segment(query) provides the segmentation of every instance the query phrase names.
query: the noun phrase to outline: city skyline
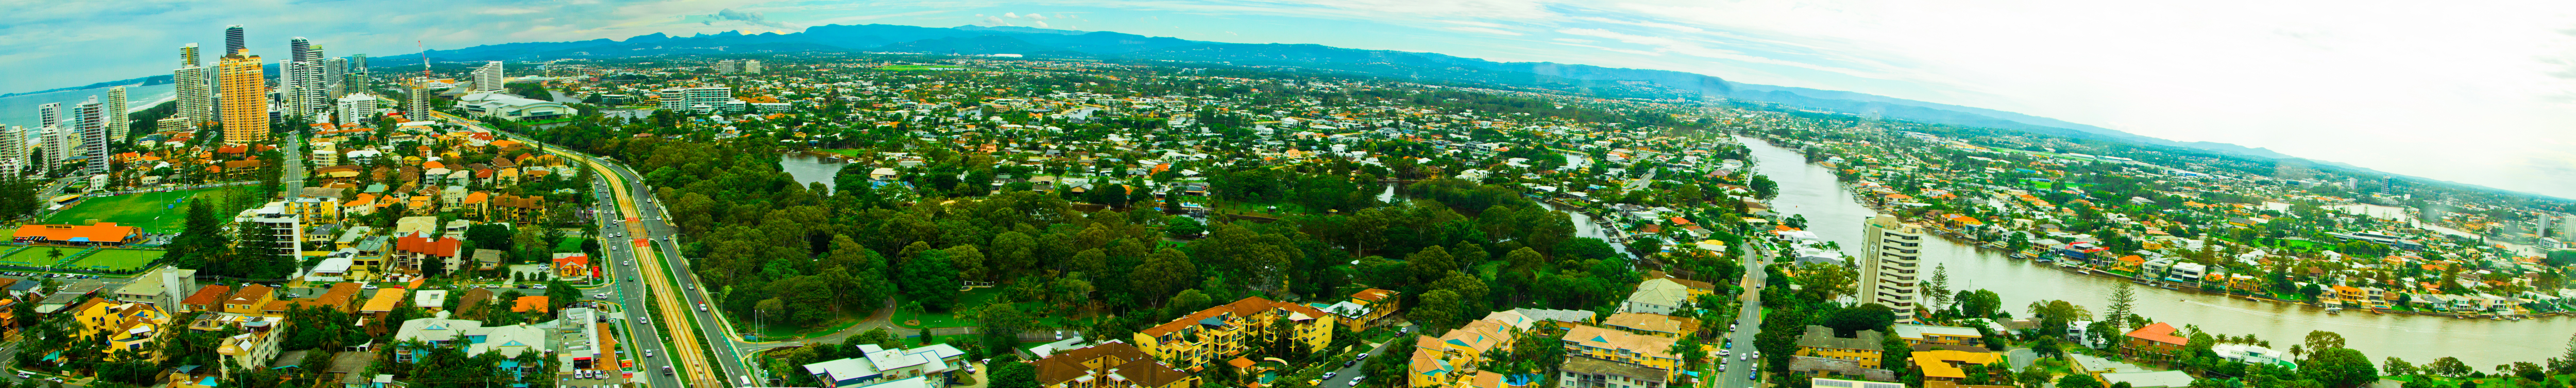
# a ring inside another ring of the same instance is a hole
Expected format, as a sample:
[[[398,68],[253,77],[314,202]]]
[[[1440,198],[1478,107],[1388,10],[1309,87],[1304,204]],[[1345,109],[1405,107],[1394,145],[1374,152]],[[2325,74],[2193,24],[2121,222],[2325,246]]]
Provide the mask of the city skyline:
[[[652,33],[791,32],[821,24],[1002,25],[1114,32],[1235,43],[1313,43],[1343,47],[1441,53],[1502,61],[1541,61],[1696,72],[1741,82],[1839,90],[2024,113],[2174,140],[2230,143],[2397,173],[2576,199],[2576,132],[2555,129],[2575,124],[2575,84],[2558,65],[2576,53],[2576,38],[2557,26],[2576,25],[2566,4],[2512,3],[2420,11],[2437,17],[2394,24],[2415,14],[2351,9],[2249,8],[2236,15],[2187,12],[2193,3],[2109,13],[2008,3],[1930,9],[1874,1],[1812,7],[1765,1],[1710,5],[1628,1],[1594,4],[1530,1],[1470,7],[1461,4],[1349,1],[1304,3],[1180,2],[890,4],[870,6],[741,1],[703,4],[605,3],[556,5],[488,4],[437,5],[479,15],[471,21],[436,21],[417,18],[288,18],[247,13],[282,6],[253,2],[236,14],[156,12],[121,21],[74,17],[85,5],[43,10],[25,29],[86,23],[153,23],[153,28],[100,29],[118,39],[1,42],[0,66],[66,70],[67,76],[0,80],[0,90],[26,91],[170,72],[156,59],[168,46],[224,40],[223,25],[246,25],[246,49],[286,59],[285,37],[306,35],[344,52],[395,55],[417,52],[416,40],[436,50],[502,43],[624,38]],[[305,15],[351,15],[428,6],[372,3],[298,9]],[[2168,25],[2206,26],[2149,34]],[[95,62],[103,66],[55,66],[72,61]]]

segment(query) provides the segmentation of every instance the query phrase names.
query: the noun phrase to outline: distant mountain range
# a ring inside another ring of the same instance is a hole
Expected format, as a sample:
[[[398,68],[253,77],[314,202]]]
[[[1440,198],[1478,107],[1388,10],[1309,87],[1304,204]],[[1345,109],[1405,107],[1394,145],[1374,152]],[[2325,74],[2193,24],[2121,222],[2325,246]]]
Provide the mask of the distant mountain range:
[[[590,59],[686,54],[769,53],[820,51],[901,52],[928,54],[1020,54],[1028,57],[1117,60],[1157,60],[1314,69],[1426,81],[1495,84],[1584,92],[1607,97],[1666,98],[1684,94],[1774,103],[1819,110],[1932,123],[2010,129],[2036,133],[2181,147],[2273,159],[2295,158],[2265,149],[2213,142],[2179,142],[2020,113],[1919,101],[1852,92],[1740,83],[1695,73],[1539,62],[1497,62],[1432,53],[1351,49],[1309,44],[1245,44],[1197,41],[1109,32],[1093,32],[1017,27],[965,26],[946,28],[870,24],[815,26],[797,34],[727,32],[680,37],[657,33],[624,39],[496,44],[420,53],[435,61]],[[167,74],[69,89],[149,82],[169,83]],[[2367,170],[2347,164],[2309,160],[2315,163]],[[395,55],[378,58],[410,58],[416,55]],[[381,61],[391,67],[402,61]]]

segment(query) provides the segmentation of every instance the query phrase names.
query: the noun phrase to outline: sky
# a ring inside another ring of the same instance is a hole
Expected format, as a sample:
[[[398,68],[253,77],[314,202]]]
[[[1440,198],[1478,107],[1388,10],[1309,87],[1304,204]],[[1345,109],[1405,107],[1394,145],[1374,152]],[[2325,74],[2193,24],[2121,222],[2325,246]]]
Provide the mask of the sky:
[[[378,57],[500,43],[624,38],[652,33],[789,32],[824,24],[1005,25],[1126,33],[1236,43],[1309,43],[1351,48],[1430,52],[1500,61],[1539,61],[1694,72],[1739,82],[1839,90],[2032,114],[2174,140],[2226,142],[2393,172],[2576,199],[2576,2],[2227,1],[2091,2],[1996,0],[1944,1],[1649,0],[939,1],[571,0],[567,1],[231,0],[221,2],[136,0],[113,2],[7,2],[0,10],[14,20],[0,24],[0,93],[23,92],[165,73],[177,66],[177,46],[193,42],[216,52],[224,25],[244,24],[255,55],[283,57],[288,37],[307,37],[333,57],[363,52]]]

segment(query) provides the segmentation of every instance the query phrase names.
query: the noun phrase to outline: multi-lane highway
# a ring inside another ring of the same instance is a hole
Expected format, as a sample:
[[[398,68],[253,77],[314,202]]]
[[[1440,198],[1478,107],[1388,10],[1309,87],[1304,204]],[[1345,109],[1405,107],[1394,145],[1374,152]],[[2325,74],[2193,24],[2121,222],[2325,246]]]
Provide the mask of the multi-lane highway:
[[[496,135],[526,142],[592,171],[597,204],[594,210],[601,232],[605,257],[596,266],[608,269],[610,286],[579,291],[594,300],[600,292],[610,293],[607,299],[622,306],[628,318],[620,323],[637,338],[623,342],[633,350],[625,356],[638,360],[638,380],[655,387],[712,387],[757,386],[763,377],[749,367],[742,349],[756,344],[745,343],[723,319],[707,289],[698,282],[686,259],[680,255],[679,235],[641,175],[612,160],[554,146],[505,132],[491,131]],[[435,112],[436,117],[483,130],[480,122]],[[640,357],[641,350],[653,350],[654,357]],[[665,367],[671,368],[671,375],[662,374]]]
[[[1760,360],[1752,357],[1757,353],[1754,344],[1762,322],[1761,290],[1767,279],[1766,266],[1775,254],[1764,246],[1770,242],[1757,239],[1747,240],[1751,248],[1747,257],[1743,260],[1744,274],[1740,284],[1745,291],[1739,296],[1740,310],[1730,332],[1723,337],[1732,342],[1719,358],[1722,372],[1717,373],[1716,387],[1762,387],[1761,383],[1751,378],[1760,372]]]

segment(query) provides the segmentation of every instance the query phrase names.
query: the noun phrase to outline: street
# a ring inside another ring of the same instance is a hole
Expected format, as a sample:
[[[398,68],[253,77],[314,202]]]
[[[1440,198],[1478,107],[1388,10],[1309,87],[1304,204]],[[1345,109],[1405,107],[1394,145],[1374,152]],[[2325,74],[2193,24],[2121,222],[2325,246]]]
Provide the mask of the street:
[[[1746,360],[1746,355],[1755,352],[1753,345],[1762,323],[1761,288],[1767,279],[1766,267],[1771,255],[1758,239],[1749,239],[1748,257],[1743,261],[1745,272],[1741,284],[1745,291],[1739,296],[1740,308],[1732,331],[1725,337],[1734,345],[1725,349],[1728,353],[1719,359],[1719,363],[1725,370],[1716,374],[1716,387],[1760,387],[1761,383],[1749,378],[1759,370],[1759,360]]]

